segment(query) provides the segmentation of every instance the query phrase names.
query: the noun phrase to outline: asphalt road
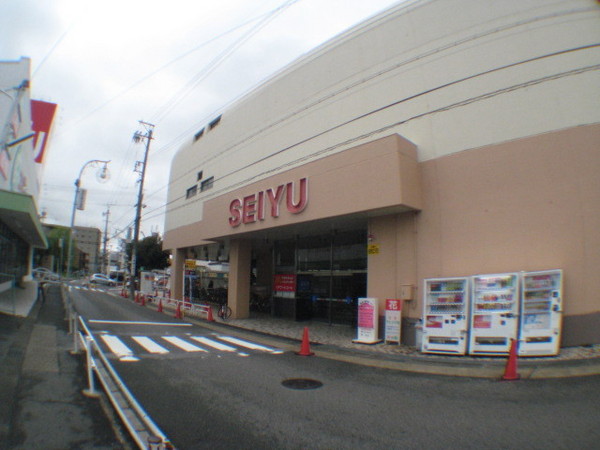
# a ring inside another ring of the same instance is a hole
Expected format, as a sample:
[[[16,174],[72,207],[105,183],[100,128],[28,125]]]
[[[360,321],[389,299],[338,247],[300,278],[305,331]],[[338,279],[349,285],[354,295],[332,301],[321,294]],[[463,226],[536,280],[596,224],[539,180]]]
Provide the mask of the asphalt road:
[[[182,322],[123,299],[96,292],[76,291],[73,296],[79,311],[89,322],[97,337],[112,336],[129,347],[131,355],[110,354],[113,364],[127,385],[154,420],[179,449],[214,448],[290,448],[425,448],[430,449],[469,448],[596,449],[600,440],[600,377],[506,382],[479,379],[427,376],[359,366],[315,357],[302,357],[290,352],[246,348],[225,339],[233,334],[215,332],[200,326],[172,326]],[[281,384],[289,379],[318,381],[322,386],[312,389],[292,389]],[[147,339],[161,346],[166,352],[152,353],[137,343],[133,337]],[[204,350],[185,351],[173,344],[174,337]],[[208,346],[205,342],[218,342],[231,348],[226,350]],[[112,322],[161,322],[156,325]]]

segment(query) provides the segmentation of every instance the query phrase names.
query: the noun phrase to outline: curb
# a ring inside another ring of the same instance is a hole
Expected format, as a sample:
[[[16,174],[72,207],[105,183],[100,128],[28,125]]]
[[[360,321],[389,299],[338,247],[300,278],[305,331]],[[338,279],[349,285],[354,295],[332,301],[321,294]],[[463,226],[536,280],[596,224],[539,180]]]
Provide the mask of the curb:
[[[437,361],[419,356],[373,354],[365,351],[348,349],[330,344],[320,344],[313,344],[313,352],[318,357],[370,367],[420,374],[459,377],[501,379],[505,368],[506,358],[500,358],[496,361],[482,360],[447,361]],[[520,360],[518,370],[521,380],[563,378],[593,376],[600,375],[600,358],[551,361]],[[212,330],[222,332],[225,327],[232,334],[236,334],[240,337],[250,337],[262,344],[279,347],[287,351],[296,352],[301,344],[300,336],[298,339],[274,335],[259,331],[247,329],[224,322],[210,322],[184,316],[183,320]],[[153,309],[158,309],[154,304],[147,304]]]

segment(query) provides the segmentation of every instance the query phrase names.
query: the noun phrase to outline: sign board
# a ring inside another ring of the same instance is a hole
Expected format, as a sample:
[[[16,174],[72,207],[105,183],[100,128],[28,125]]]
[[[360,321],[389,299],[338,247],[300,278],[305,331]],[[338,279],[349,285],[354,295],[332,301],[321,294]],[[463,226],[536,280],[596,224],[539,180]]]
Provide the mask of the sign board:
[[[273,290],[277,292],[296,292],[296,274],[275,274],[274,279]]]
[[[194,259],[186,259],[184,263],[185,265],[185,269],[190,270],[192,270],[196,268],[196,260]]]
[[[398,299],[386,299],[385,320],[385,343],[392,342],[400,344],[401,330],[401,320],[402,300]]]
[[[357,338],[352,342],[367,344],[374,344],[380,342],[378,338],[378,322],[379,318],[378,309],[378,299],[372,298],[358,298],[358,317]]]
[[[154,291],[153,287],[154,281],[154,274],[151,272],[141,272],[140,275],[140,291],[144,293],[145,294],[152,294]]]
[[[380,253],[380,249],[379,244],[369,244],[367,248],[367,251],[368,255],[375,255]]]

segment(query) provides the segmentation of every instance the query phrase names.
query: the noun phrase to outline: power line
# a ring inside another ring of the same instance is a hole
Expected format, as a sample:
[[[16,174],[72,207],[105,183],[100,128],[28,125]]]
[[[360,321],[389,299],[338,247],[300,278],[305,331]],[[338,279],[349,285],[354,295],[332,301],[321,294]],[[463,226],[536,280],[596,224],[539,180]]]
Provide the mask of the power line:
[[[160,122],[182,101],[186,98],[190,91],[194,89],[199,83],[205,79],[212,73],[232,54],[253,36],[257,33],[286,9],[300,0],[288,0],[280,6],[276,8],[263,17],[259,22],[232,44],[219,54],[201,70],[190,79],[183,88],[182,88],[161,107],[152,117],[153,122]]]

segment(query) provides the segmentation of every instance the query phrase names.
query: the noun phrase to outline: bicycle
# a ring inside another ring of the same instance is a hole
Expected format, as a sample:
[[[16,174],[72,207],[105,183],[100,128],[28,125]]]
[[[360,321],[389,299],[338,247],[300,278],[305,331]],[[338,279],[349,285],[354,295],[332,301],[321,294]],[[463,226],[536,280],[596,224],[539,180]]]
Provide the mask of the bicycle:
[[[218,316],[223,320],[225,320],[231,317],[232,313],[232,309],[228,306],[226,302],[225,303],[221,303],[218,310]]]

